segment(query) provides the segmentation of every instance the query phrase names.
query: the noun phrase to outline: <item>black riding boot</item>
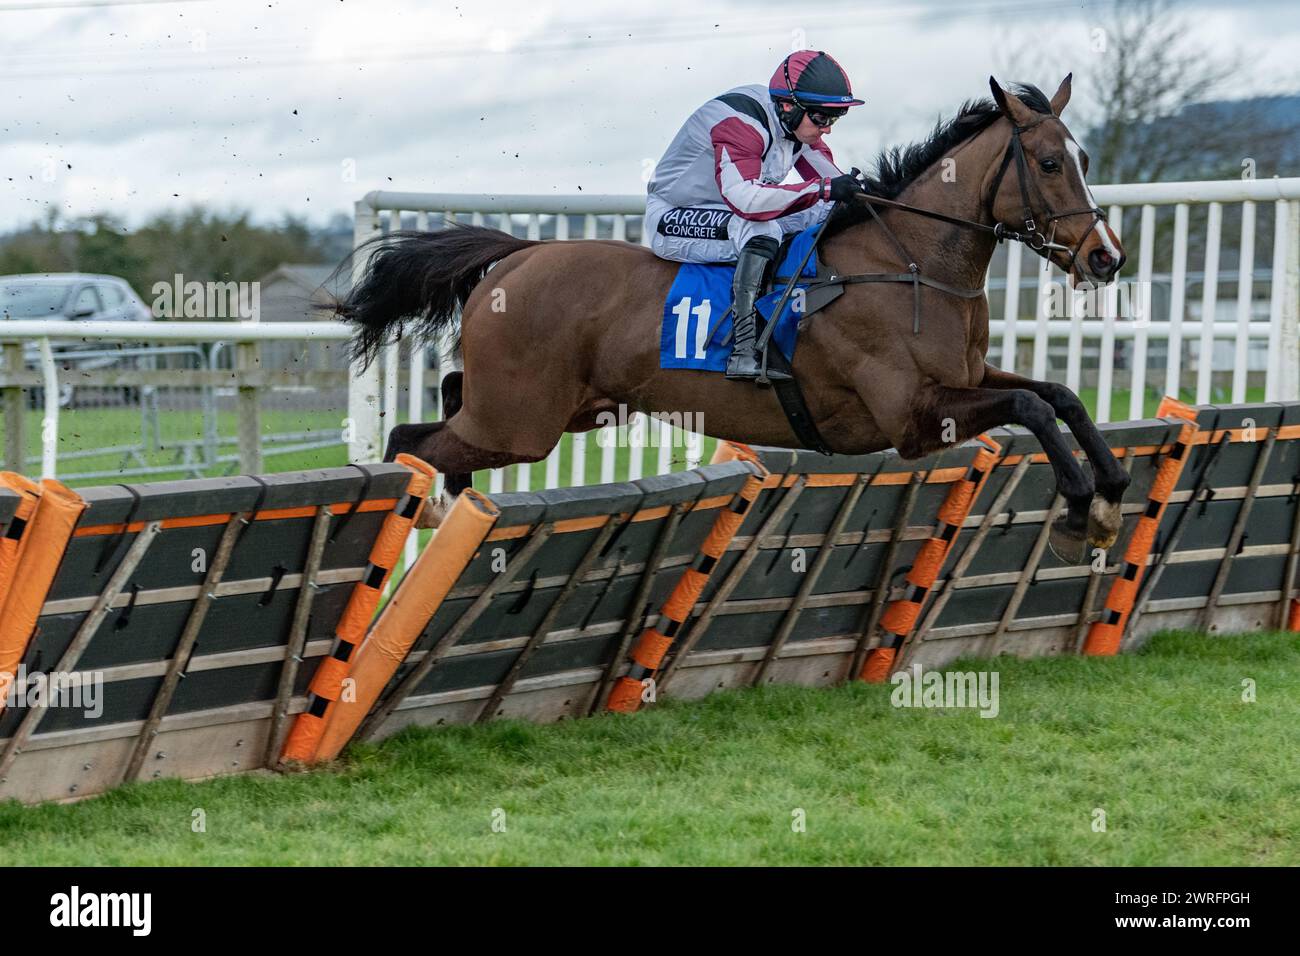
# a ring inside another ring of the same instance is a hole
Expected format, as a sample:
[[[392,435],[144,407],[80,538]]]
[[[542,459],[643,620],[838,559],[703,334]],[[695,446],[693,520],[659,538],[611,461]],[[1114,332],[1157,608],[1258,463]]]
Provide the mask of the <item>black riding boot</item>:
[[[741,250],[737,263],[733,283],[734,318],[732,351],[725,371],[726,379],[753,380],[761,373],[761,357],[756,347],[758,332],[758,315],[753,305],[761,290],[766,269],[775,257],[780,244],[768,237],[756,237]],[[769,369],[768,378],[787,378],[785,374]]]

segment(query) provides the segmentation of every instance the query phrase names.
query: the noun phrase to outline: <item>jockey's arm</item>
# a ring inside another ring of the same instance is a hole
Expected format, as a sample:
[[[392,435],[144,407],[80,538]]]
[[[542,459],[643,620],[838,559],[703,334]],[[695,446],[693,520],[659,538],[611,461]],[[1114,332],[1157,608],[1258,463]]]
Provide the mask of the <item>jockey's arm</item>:
[[[714,150],[714,173],[723,200],[740,217],[753,220],[768,220],[780,218],[807,208],[829,197],[830,176],[818,174],[800,182],[781,184],[764,183],[761,178],[765,139],[754,127],[738,117],[731,117],[716,124],[710,132]]]

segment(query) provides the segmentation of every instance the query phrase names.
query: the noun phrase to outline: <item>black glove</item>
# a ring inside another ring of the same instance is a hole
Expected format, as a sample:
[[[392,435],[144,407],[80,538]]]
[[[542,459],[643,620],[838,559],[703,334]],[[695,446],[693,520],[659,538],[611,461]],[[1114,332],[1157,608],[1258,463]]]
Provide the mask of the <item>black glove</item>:
[[[860,173],[856,168],[850,172],[831,179],[829,185],[829,198],[834,201],[846,201],[864,193],[863,182],[859,179]]]

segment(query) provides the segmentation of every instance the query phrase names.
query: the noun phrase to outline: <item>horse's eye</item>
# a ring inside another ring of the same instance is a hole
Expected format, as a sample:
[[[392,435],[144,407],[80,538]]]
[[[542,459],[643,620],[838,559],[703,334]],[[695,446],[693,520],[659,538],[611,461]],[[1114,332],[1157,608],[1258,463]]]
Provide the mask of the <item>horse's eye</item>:
[[[1045,159],[1041,161],[1040,166],[1043,171],[1049,173],[1057,171],[1060,167],[1057,161],[1053,159]]]

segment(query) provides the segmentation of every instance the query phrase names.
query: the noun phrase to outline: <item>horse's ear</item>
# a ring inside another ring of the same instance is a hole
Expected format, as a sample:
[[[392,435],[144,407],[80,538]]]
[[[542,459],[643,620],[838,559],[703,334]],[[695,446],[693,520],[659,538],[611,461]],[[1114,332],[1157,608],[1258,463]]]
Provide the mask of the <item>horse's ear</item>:
[[[1004,114],[1015,124],[1019,126],[1027,126],[1032,124],[1034,117],[1033,111],[1027,106],[1014,94],[1003,89],[992,75],[989,80],[994,101]]]
[[[997,106],[1005,113],[1007,109],[1006,102],[1006,95],[994,76],[990,75],[989,80],[989,84],[993,99]]]
[[[1072,72],[1064,78],[1055,94],[1052,97],[1050,101],[1052,112],[1055,116],[1059,117],[1065,107],[1068,103],[1071,95],[1071,90]]]

